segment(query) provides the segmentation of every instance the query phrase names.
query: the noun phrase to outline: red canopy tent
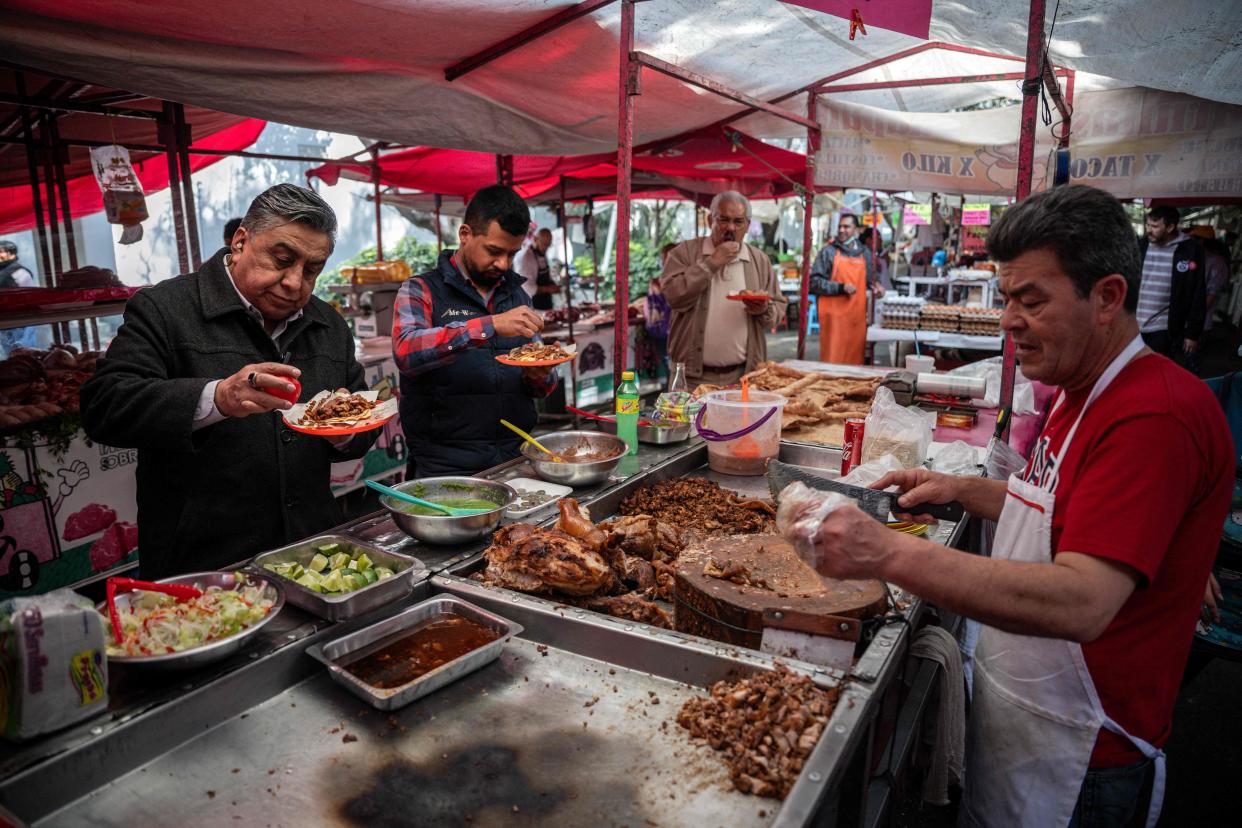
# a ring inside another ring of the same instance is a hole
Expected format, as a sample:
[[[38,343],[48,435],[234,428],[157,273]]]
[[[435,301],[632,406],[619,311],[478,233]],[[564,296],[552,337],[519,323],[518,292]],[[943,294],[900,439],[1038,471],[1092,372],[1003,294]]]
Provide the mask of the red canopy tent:
[[[89,160],[80,163],[77,155],[86,155],[86,149],[72,154],[66,168],[68,203],[72,216],[80,217],[103,210],[102,194],[89,166]],[[33,229],[36,224],[31,187],[24,182],[0,188],[0,233],[10,233]],[[196,148],[226,151],[246,149],[255,142],[266,125],[264,120],[244,119],[212,113],[233,121],[232,125],[198,138],[195,143]],[[169,169],[166,155],[147,152],[135,152],[130,154],[135,161],[135,170],[145,192],[149,195],[169,187]],[[190,171],[197,171],[222,160],[223,155],[201,155],[190,151]],[[0,152],[6,149],[25,167],[24,153],[19,148],[9,145],[0,148]],[[0,165],[0,180],[9,181],[16,173],[7,165]],[[117,134],[116,143],[126,147],[127,141]],[[62,141],[75,140],[62,131]],[[110,138],[105,137],[102,143],[111,143]]]
[[[759,141],[730,128],[713,128],[637,150],[633,163],[638,192],[654,195],[694,198],[733,188],[753,197],[782,197],[794,193],[794,181],[802,182],[806,174],[806,156]],[[363,181],[374,181],[377,169],[380,185],[466,198],[498,179],[497,156],[483,152],[416,147],[381,155],[377,163],[335,160],[306,172],[333,185],[342,177]],[[559,201],[561,179],[565,181],[565,196],[570,199],[615,196],[617,170],[615,153],[574,156],[512,155],[512,180],[518,192],[528,199]]]

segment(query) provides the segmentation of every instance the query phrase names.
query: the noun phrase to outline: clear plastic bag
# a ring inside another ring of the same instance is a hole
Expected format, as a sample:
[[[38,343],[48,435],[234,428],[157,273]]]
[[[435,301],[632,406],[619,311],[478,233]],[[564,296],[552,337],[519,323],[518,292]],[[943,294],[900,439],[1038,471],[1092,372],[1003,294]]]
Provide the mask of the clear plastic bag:
[[[890,472],[902,470],[904,467],[893,454],[887,454],[879,458],[855,467],[847,474],[841,477],[839,482],[862,487],[869,487]]]
[[[861,461],[865,464],[889,454],[893,455],[903,468],[914,468],[922,464],[926,458],[928,448],[932,440],[936,419],[935,414],[899,405],[889,389],[882,386],[876,390],[871,410],[866,419]]]
[[[801,559],[813,568],[818,569],[822,559],[822,551],[817,541],[821,524],[837,507],[855,502],[837,493],[814,490],[799,482],[793,482],[782,491],[778,498],[779,505],[776,520],[778,532],[792,544]]]
[[[959,439],[941,449],[931,461],[932,470],[952,475],[967,476],[978,476],[980,467],[978,449]]]
[[[142,187],[133,169],[128,151],[124,147],[110,145],[90,149],[93,171],[102,192],[107,223],[120,224],[125,228],[118,243],[130,245],[143,237],[142,222],[148,218],[148,212]]]

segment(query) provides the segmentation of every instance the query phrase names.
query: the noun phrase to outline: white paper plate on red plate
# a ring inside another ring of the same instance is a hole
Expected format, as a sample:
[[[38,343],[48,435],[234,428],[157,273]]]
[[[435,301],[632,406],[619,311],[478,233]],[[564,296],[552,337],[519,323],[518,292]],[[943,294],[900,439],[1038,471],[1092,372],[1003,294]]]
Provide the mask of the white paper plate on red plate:
[[[379,392],[374,389],[357,393],[369,402],[375,404],[368,415],[348,422],[333,423],[328,425],[316,425],[304,420],[306,410],[309,405],[332,396],[335,392],[321,391],[305,403],[297,403],[290,409],[281,413],[287,426],[291,429],[302,433],[319,436],[344,436],[365,432],[382,427],[398,413],[398,400],[394,398],[381,402],[377,402]]]

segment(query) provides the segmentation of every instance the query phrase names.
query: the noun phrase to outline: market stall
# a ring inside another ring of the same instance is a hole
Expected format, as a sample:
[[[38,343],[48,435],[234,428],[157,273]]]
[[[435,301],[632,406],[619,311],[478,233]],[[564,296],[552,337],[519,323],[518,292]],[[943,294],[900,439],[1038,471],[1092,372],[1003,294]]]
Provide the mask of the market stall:
[[[409,809],[410,800],[383,792],[398,778],[415,781],[446,815],[518,813],[614,821],[618,812],[668,825],[692,814],[733,824],[803,825],[843,807],[865,811],[862,791],[841,787],[847,772],[871,774],[863,747],[892,735],[881,701],[895,686],[922,603],[901,595],[855,633],[843,669],[782,659],[836,699],[825,727],[783,798],[748,795],[714,750],[687,734],[680,712],[716,682],[772,672],[778,660],[754,646],[712,640],[617,610],[567,606],[557,595],[529,594],[477,580],[491,537],[443,548],[410,539],[385,511],[347,524],[329,534],[382,560],[410,560],[402,590],[391,602],[333,624],[288,603],[297,587],[269,574],[286,591],[286,606],[240,652],[212,665],[180,672],[154,673],[130,665],[110,665],[109,712],[56,733],[0,748],[0,802],[34,825],[159,818],[177,800],[194,799],[196,820],[230,820],[259,808],[278,821]],[[525,627],[496,662],[428,698],[390,714],[375,713],[340,687],[305,653],[397,613],[436,593],[457,596]],[[608,480],[574,492],[600,523],[637,495],[691,482],[746,497],[767,496],[763,479],[722,476],[706,469],[707,448],[698,442],[646,449]],[[491,792],[473,785],[455,794],[443,755],[457,762],[491,762],[504,787]],[[781,447],[780,459],[834,476],[840,451],[788,443]],[[520,459],[480,475],[499,482],[536,475],[529,463]],[[558,525],[558,503],[548,502],[522,521],[544,527]],[[963,526],[941,525],[934,535],[943,543],[960,543]],[[480,715],[495,723],[485,744],[476,735]],[[369,757],[379,749],[394,758],[374,763]],[[668,616],[687,614],[674,602]],[[632,780],[618,791],[617,778]]]

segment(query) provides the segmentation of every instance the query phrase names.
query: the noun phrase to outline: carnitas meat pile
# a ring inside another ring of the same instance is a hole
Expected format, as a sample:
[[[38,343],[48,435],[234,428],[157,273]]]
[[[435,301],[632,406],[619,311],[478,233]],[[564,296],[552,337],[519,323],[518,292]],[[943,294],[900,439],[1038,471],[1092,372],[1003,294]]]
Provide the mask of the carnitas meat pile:
[[[327,427],[337,425],[350,425],[369,418],[376,404],[359,394],[345,394],[337,392],[319,400],[308,403],[300,421],[301,425],[309,427]]]
[[[678,713],[677,722],[695,737],[703,739],[715,750],[723,752],[735,788],[745,793],[782,799],[787,795],[824,730],[839,697],[839,689],[818,688],[808,676],[793,672],[778,662],[776,669],[733,682],[721,681],[711,686],[709,697],[689,699]]]
[[[674,578],[672,564],[684,546],[679,531],[646,515],[620,518],[595,525],[575,499],[566,497],[557,503],[561,514],[554,528],[542,529],[526,523],[513,523],[498,530],[485,554],[488,568],[472,577],[483,583],[549,597],[591,610],[668,629],[673,627],[671,615],[655,603],[656,597],[671,602]]]
[[[71,345],[57,345],[47,351],[23,348],[14,349],[9,359],[0,362],[0,428],[17,428],[51,417],[79,411],[79,388],[95,372],[99,352],[80,353]]]
[[[703,536],[767,533],[775,532],[775,510],[771,503],[762,500],[746,499],[733,492],[724,489],[715,483],[701,478],[675,478],[644,487],[623,501],[619,509],[622,515],[648,515],[666,523]]]
[[[508,357],[513,360],[523,362],[533,362],[563,359],[572,355],[558,343],[546,344],[539,342],[531,342],[509,350]]]

